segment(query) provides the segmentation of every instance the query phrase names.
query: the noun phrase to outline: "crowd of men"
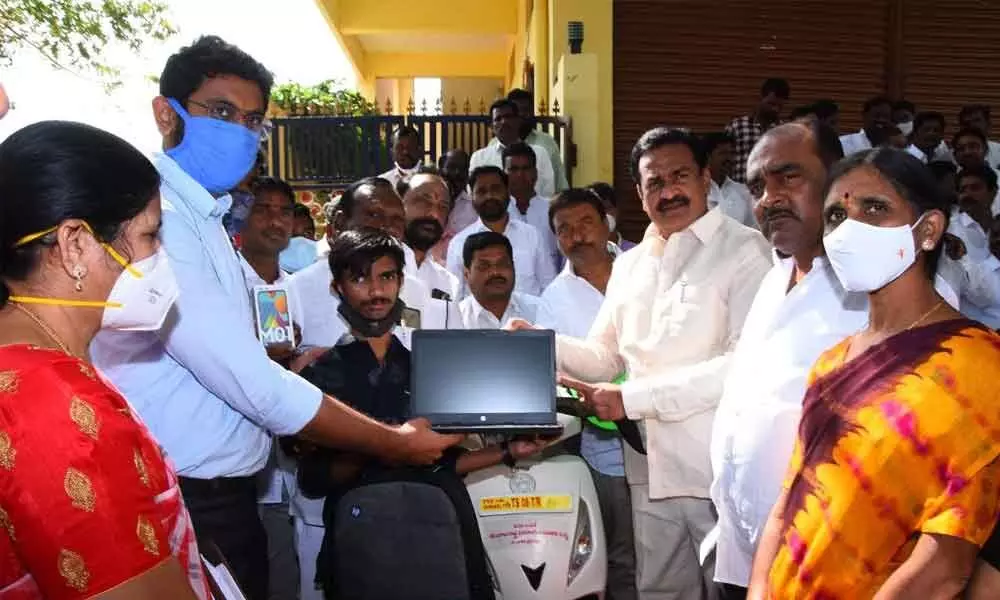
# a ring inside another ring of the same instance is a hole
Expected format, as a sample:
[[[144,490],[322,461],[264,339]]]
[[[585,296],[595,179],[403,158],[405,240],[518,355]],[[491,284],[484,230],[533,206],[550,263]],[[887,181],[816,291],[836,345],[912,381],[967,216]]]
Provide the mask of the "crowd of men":
[[[90,349],[95,363],[122,391],[172,458],[197,536],[219,546],[249,598],[318,599],[316,564],[324,539],[323,498],[309,498],[299,489],[295,457],[310,455],[298,445],[348,446],[401,460],[434,456],[442,440],[423,437],[410,448],[363,436],[331,394],[383,423],[398,424],[410,419],[400,372],[409,361],[409,332],[415,329],[547,328],[557,332],[557,369],[601,419],[638,421],[647,453],[638,452],[613,432],[586,427],[578,445],[598,490],[608,553],[608,598],[743,598],[750,583],[754,551],[778,493],[795,437],[807,372],[822,351],[865,325],[867,298],[845,292],[823,255],[823,190],[830,167],[844,155],[879,146],[898,147],[924,162],[953,203],[948,245],[937,283],[941,295],[965,314],[996,329],[1000,324],[999,144],[989,140],[990,107],[966,106],[959,111],[957,133],[945,143],[946,117],[878,96],[865,103],[861,131],[838,136],[838,105],[823,99],[785,114],[791,86],[781,79],[764,81],[758,106],[717,133],[654,127],[636,141],[629,162],[637,197],[652,223],[637,246],[617,232],[619,199],[608,183],[570,188],[556,141],[534,126],[532,95],[519,89],[491,105],[494,139],[471,154],[454,147],[428,167],[418,131],[403,126],[392,138],[393,169],[355,182],[325,208],[326,230],[317,242],[314,223],[288,183],[251,171],[239,160],[207,162],[208,150],[245,150],[241,135],[223,139],[203,124],[218,119],[261,134],[272,80],[264,66],[219,38],[207,36],[169,58],[153,109],[166,151],[152,159],[162,179],[164,245],[182,291],[171,333],[102,332]],[[254,336],[249,291],[260,283],[286,286],[299,345],[264,349]],[[459,474],[528,457],[544,445],[537,440],[485,447],[461,456],[453,465]],[[280,449],[274,436],[299,436]]]
[[[264,178],[256,183],[251,217],[243,231],[243,257],[249,281],[288,282],[304,347],[330,348],[351,331],[349,322],[329,318],[340,303],[324,253],[340,231],[363,227],[381,229],[403,243],[405,258],[399,298],[420,317],[407,325],[428,328],[502,328],[525,321],[580,340],[603,336],[594,323],[611,299],[606,297],[613,272],[636,271],[618,284],[632,297],[649,294],[648,328],[665,330],[650,354],[624,363],[562,343],[558,352],[561,370],[587,381],[609,381],[622,372],[638,380],[676,372],[678,363],[689,366],[667,386],[641,391],[621,386],[590,387],[588,392],[617,399],[619,415],[643,421],[652,452],[647,458],[631,451],[617,435],[587,427],[578,450],[590,466],[599,491],[609,550],[609,598],[693,598],[719,584],[737,593],[748,585],[753,550],[776,494],[797,423],[805,373],[822,350],[865,325],[865,301],[846,303],[822,255],[821,186],[829,166],[840,157],[880,146],[899,147],[926,163],[955,204],[939,291],[966,314],[995,328],[1000,326],[1000,280],[997,173],[1000,145],[988,139],[990,107],[963,106],[950,144],[943,139],[947,119],[940,113],[918,111],[912,103],[875,96],[863,105],[861,131],[839,135],[839,110],[834,101],[824,100],[784,113],[791,92],[787,82],[774,78],[763,83],[758,106],[720,131],[696,136],[662,131],[638,141],[631,166],[641,200],[666,213],[719,209],[685,230],[690,240],[657,249],[673,257],[694,284],[680,287],[680,296],[665,304],[656,298],[678,275],[639,270],[640,255],[622,254],[634,247],[616,231],[618,204],[613,187],[602,182],[569,190],[557,144],[534,124],[531,94],[517,89],[491,106],[494,138],[470,157],[462,148],[443,153],[436,168],[423,163],[423,144],[417,131],[404,126],[393,135],[393,169],[353,184],[325,208],[329,225],[312,264],[290,275],[277,268],[283,247],[294,234],[295,195],[280,182]],[[321,540],[321,506],[293,508],[304,584],[309,578],[310,551],[301,540]],[[705,172],[706,183],[658,208],[658,189],[699,180]],[[775,449],[766,463],[741,464],[741,443],[758,452],[765,434]],[[647,159],[664,148],[675,155],[662,163],[685,165],[665,174]],[[646,412],[621,397],[645,394]],[[810,307],[824,307],[824,321],[815,323]],[[256,243],[265,237],[254,229],[274,232],[271,245]],[[760,397],[751,410],[735,396]],[[812,126],[780,126],[785,119],[811,122]],[[759,363],[773,356],[786,357],[787,364]],[[273,192],[280,189],[282,208],[272,206]],[[751,322],[746,319],[756,297],[759,305]],[[791,272],[802,278],[789,290]],[[822,335],[789,335],[808,330]]]

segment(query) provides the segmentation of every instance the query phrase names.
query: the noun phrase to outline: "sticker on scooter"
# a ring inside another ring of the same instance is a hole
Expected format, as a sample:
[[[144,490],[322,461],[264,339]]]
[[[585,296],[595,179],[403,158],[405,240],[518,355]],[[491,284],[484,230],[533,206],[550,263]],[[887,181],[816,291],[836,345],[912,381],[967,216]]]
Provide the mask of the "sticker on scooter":
[[[511,495],[513,496],[482,497],[479,502],[479,514],[506,514],[522,512],[551,512],[568,513],[573,511],[573,498],[569,495]]]

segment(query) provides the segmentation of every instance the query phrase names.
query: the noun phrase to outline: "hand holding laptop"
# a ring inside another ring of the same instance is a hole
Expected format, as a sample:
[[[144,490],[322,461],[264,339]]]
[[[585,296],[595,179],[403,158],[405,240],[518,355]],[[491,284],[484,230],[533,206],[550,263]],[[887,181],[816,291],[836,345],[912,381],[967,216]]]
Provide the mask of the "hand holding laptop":
[[[560,385],[572,389],[579,393],[590,411],[602,420],[613,421],[619,421],[626,418],[620,385],[608,383],[599,383],[593,384],[584,382],[560,373],[558,379]]]
[[[504,325],[503,329],[506,331],[516,331],[540,329],[540,328],[529,322],[523,319],[517,318],[512,318]]]

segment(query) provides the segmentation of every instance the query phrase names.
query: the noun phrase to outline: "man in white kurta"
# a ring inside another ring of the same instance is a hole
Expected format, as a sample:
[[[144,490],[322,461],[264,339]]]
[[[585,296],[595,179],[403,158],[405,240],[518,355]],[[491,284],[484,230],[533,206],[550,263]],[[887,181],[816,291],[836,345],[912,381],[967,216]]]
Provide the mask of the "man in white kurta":
[[[488,145],[475,151],[471,157],[469,167],[470,173],[479,167],[486,166],[503,167],[502,153],[506,147],[519,142],[524,142],[522,135],[522,121],[516,104],[509,100],[503,99],[494,103],[490,109],[494,137]],[[536,155],[536,162],[538,174],[537,193],[544,197],[551,197],[556,192],[555,173],[548,153],[543,147],[529,144]]]
[[[637,420],[645,433],[647,457],[626,453],[626,473],[633,492],[639,597],[645,600],[687,599],[700,600],[712,584],[712,565],[700,566],[697,550],[716,522],[708,491],[712,477],[709,456],[711,427],[732,353],[753,297],[770,264],[769,246],[759,233],[706,206],[711,177],[699,144],[687,131],[658,128],[646,132],[633,148],[631,166],[645,211],[653,222],[652,235],[615,261],[605,300],[586,341],[557,335],[558,369],[574,378],[589,382],[607,382],[625,370],[629,378],[623,385],[563,380],[581,392],[600,418]]]
[[[795,123],[777,127],[764,134],[752,152],[748,164],[748,182],[761,193],[755,200],[755,212],[764,234],[775,248],[773,264],[755,297],[733,356],[714,424],[711,451],[713,474],[712,495],[718,514],[718,525],[702,551],[705,556],[715,544],[715,580],[720,586],[720,598],[741,598],[749,584],[753,555],[768,516],[778,496],[796,436],[808,373],[820,353],[864,327],[868,315],[867,295],[846,293],[823,254],[823,188],[829,167],[839,155],[834,132],[828,129],[821,144],[816,127]]]

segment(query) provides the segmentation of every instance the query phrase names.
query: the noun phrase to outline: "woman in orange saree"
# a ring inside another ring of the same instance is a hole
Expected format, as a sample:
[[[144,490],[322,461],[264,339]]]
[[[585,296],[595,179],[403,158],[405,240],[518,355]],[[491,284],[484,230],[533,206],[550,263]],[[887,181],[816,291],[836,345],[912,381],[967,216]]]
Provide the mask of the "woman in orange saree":
[[[191,524],[173,471],[158,445],[122,396],[93,369],[86,358],[90,341],[100,328],[159,329],[177,294],[171,271],[159,252],[159,177],[149,161],[121,139],[88,126],[62,122],[44,122],[24,128],[0,144],[0,600],[103,598],[112,599],[205,599],[209,597]]]
[[[996,521],[1000,487],[1000,381],[993,375],[1000,366],[1000,335],[960,316],[935,293],[932,280],[948,213],[923,165],[903,152],[881,149],[849,157],[834,168],[826,201],[827,236],[824,243],[830,262],[846,290],[870,293],[870,326],[827,351],[814,365],[804,402],[798,437],[784,492],[773,509],[754,562],[750,598],[826,599],[951,598],[962,592],[980,547],[989,536]]]

